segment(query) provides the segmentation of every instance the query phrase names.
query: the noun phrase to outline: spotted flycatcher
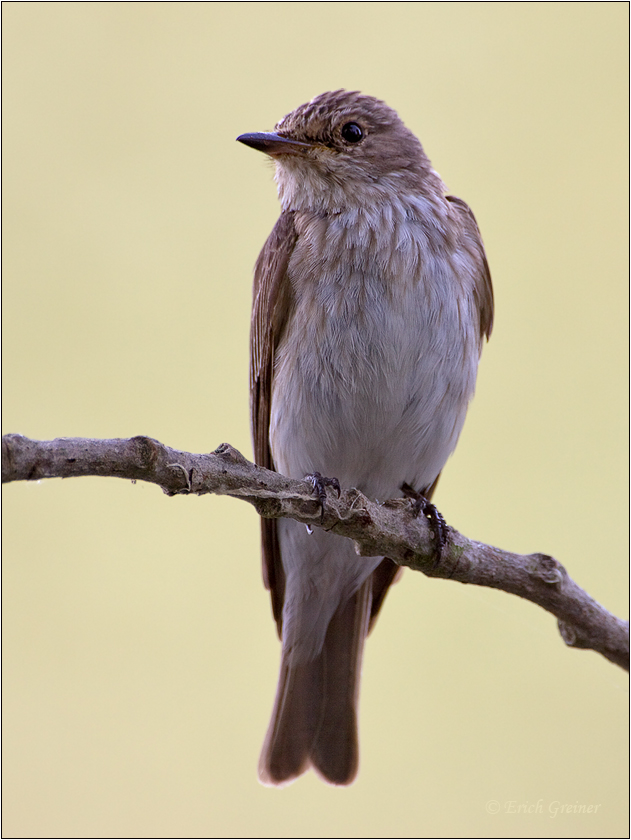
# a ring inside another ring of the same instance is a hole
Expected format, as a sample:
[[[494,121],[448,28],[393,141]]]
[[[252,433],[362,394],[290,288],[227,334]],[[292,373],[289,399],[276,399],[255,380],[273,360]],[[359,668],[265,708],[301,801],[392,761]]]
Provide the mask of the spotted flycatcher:
[[[448,194],[416,137],[385,103],[369,96],[341,90],[320,95],[284,117],[272,133],[244,134],[238,140],[273,157],[282,212],[255,265],[251,338],[251,412],[256,463],[296,479],[317,472],[382,501],[397,495],[406,484],[428,499],[459,436],[474,388],[483,338],[490,335],[493,317],[493,293],[485,253],[475,218],[465,202]],[[350,784],[358,769],[357,706],[363,644],[398,569],[387,557],[358,558],[351,541],[316,528],[312,533],[294,520],[262,520],[264,580],[271,593],[273,612],[283,645],[276,699],[258,770],[263,784],[284,785],[311,767],[331,784]]]

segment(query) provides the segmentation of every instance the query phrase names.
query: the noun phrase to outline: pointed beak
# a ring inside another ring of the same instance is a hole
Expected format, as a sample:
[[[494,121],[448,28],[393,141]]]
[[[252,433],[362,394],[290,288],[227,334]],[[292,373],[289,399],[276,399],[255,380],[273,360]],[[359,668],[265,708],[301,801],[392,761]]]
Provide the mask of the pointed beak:
[[[261,133],[251,133],[243,134],[236,138],[238,142],[240,142],[250,147],[263,152],[273,157],[279,155],[303,155],[308,149],[313,148],[313,144],[295,140],[272,133],[263,132]]]

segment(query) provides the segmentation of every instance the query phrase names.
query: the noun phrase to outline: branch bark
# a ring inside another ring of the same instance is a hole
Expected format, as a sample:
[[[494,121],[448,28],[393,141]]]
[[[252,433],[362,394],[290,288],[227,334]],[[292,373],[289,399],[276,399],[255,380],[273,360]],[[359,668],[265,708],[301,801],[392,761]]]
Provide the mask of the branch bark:
[[[37,441],[14,433],[2,437],[2,482],[59,477],[106,476],[150,482],[159,485],[167,495],[212,493],[240,498],[252,504],[263,518],[289,517],[312,527],[320,527],[353,540],[358,554],[365,556],[386,556],[425,575],[499,589],[531,601],[556,616],[561,635],[567,646],[593,650],[629,671],[629,623],[613,616],[576,584],[557,560],[544,554],[519,555],[470,540],[449,526],[446,543],[437,562],[430,528],[426,517],[414,517],[412,501],[400,498],[379,504],[371,501],[355,488],[343,490],[339,498],[330,492],[321,521],[321,509],[307,481],[294,480],[252,464],[229,444],[222,444],[211,454],[195,454],[175,450],[147,437],[101,440],[63,437],[52,441]]]

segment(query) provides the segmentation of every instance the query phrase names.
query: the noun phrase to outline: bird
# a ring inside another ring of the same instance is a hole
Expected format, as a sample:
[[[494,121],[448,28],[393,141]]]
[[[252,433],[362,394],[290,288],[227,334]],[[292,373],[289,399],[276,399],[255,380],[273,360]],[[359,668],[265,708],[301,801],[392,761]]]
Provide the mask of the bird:
[[[460,434],[474,389],[482,346],[491,333],[494,307],[492,284],[482,239],[473,213],[464,201],[449,194],[416,136],[383,100],[342,89],[321,94],[281,118],[272,132],[243,133],[237,140],[273,159],[281,213],[255,264],[250,346],[251,426],[256,464],[294,478],[311,477],[324,499],[326,484],[357,488],[373,500],[385,501],[407,490],[428,501]],[[350,540],[288,519],[262,519],[263,574],[282,645],[279,680],[272,715],[259,762],[259,781],[268,786],[285,786],[310,768],[331,785],[348,785],[355,779],[359,765],[358,698],[364,643],[400,567],[385,557],[358,557]]]

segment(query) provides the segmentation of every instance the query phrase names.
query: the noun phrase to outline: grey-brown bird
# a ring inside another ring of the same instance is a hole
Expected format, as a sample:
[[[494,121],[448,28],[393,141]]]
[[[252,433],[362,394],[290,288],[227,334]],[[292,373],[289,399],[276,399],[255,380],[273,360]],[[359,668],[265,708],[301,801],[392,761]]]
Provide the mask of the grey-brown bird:
[[[282,212],[255,265],[251,338],[251,413],[256,463],[297,479],[317,472],[382,501],[398,495],[405,484],[429,498],[460,433],[474,388],[483,338],[491,333],[494,297],[483,245],[473,213],[461,199],[449,195],[413,133],[385,103],[369,96],[340,90],[318,96],[281,119],[273,133],[243,134],[238,140],[273,157]],[[260,760],[259,777],[265,784],[284,785],[311,767],[331,784],[350,784],[358,769],[357,705],[363,645],[398,568],[387,557],[358,558],[350,540],[285,519],[262,521],[263,568],[282,645],[279,683],[272,717]]]

